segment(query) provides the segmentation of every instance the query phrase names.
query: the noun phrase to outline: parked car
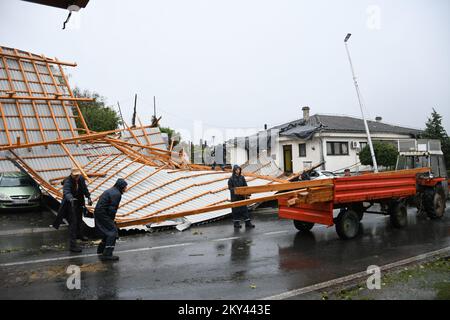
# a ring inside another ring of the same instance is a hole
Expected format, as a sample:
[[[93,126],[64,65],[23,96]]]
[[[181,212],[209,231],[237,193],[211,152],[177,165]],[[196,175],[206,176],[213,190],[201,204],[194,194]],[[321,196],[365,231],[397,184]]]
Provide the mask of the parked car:
[[[329,171],[324,171],[317,169],[314,170],[309,173],[309,176],[312,181],[313,180],[328,179],[337,177],[335,174]]]
[[[18,172],[4,172],[0,174],[0,209],[11,209],[16,208],[21,209],[25,208],[32,209],[37,209],[41,207],[42,194],[37,183],[29,177],[26,173]]]

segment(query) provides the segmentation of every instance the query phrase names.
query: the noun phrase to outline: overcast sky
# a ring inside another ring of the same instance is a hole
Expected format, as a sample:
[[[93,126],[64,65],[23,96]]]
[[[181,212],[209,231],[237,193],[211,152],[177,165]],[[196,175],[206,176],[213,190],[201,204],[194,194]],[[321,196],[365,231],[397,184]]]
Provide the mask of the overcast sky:
[[[130,123],[134,93],[138,93],[138,116],[148,124],[153,111],[153,95],[157,97],[158,114],[163,116],[162,125],[192,131],[195,121],[202,121],[204,127],[229,128],[262,128],[265,123],[271,126],[301,118],[301,106],[309,105],[312,113],[340,114],[361,116],[343,41],[348,31],[353,34],[349,46],[365,102],[368,118],[382,117],[385,122],[418,128],[422,128],[433,107],[443,115],[445,128],[450,134],[450,1],[446,0],[339,0],[320,1],[282,0],[181,0],[147,1],[91,0],[86,8],[75,14],[66,30],[61,30],[68,11],[16,0],[0,0],[0,44],[77,63],[78,67],[65,69],[71,74],[71,85],[96,91],[107,98],[109,104],[121,103],[126,120]]]

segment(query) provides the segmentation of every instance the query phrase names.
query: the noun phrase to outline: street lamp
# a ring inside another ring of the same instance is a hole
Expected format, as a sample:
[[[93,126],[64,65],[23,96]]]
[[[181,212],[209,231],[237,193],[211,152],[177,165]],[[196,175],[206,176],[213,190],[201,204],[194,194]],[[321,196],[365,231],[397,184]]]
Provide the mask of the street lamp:
[[[348,40],[350,39],[351,35],[352,34],[348,33],[345,38],[344,41],[349,61],[353,77],[355,87],[357,94],[361,112],[364,123],[367,136],[372,159],[375,173],[378,173],[378,168],[375,154],[369,129],[367,121],[365,117],[363,101],[355,73],[348,46]]]

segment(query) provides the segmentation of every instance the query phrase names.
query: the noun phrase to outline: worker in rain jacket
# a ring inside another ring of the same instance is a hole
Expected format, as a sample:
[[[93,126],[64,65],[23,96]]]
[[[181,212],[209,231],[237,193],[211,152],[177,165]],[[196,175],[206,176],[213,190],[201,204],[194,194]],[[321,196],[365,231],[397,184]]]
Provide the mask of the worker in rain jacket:
[[[247,186],[247,184],[244,176],[241,175],[242,168],[237,165],[233,165],[233,171],[232,175],[228,181],[228,187],[230,191],[231,197],[231,202],[239,201],[247,199],[245,196],[235,194],[234,189],[238,187],[243,187]],[[234,227],[237,229],[241,228],[240,220],[244,220],[246,228],[252,228],[256,227],[251,223],[250,215],[247,206],[238,207],[232,208],[232,218],[234,223]]]
[[[80,168],[73,168],[70,175],[63,180],[63,198],[56,218],[52,226],[57,230],[65,217],[69,224],[70,246],[70,251],[75,252],[80,252],[82,251],[75,240],[80,239],[86,242],[88,238],[82,234],[82,210],[85,205],[85,196],[88,200],[88,204],[92,206],[92,203],[88,189],[84,178],[81,174]]]
[[[102,240],[98,247],[97,252],[102,260],[117,260],[120,258],[112,255],[115,247],[116,240],[118,237],[118,230],[114,220],[123,194],[127,188],[127,182],[123,179],[119,178],[116,182],[113,187],[105,191],[100,197],[96,205],[94,213],[96,231],[101,236]]]

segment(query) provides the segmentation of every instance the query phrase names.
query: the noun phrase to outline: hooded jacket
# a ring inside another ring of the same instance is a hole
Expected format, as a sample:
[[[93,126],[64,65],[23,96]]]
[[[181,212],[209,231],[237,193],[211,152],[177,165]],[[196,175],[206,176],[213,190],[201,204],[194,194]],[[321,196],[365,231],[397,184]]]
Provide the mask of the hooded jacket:
[[[70,213],[71,207],[70,202],[75,199],[78,200],[78,205],[85,206],[85,201],[84,197],[90,198],[90,194],[86,185],[84,177],[80,175],[78,182],[70,176],[66,178],[62,181],[63,189],[63,198],[53,225],[58,228],[64,218],[68,218],[70,216],[69,211]]]
[[[233,171],[232,175],[228,181],[228,187],[230,191],[231,197],[231,201],[236,201],[245,200],[245,196],[239,195],[234,194],[234,189],[238,187],[243,187],[247,186],[247,181],[246,183],[245,177],[240,174],[237,174],[238,168],[241,172],[241,167],[237,165],[233,165]]]

